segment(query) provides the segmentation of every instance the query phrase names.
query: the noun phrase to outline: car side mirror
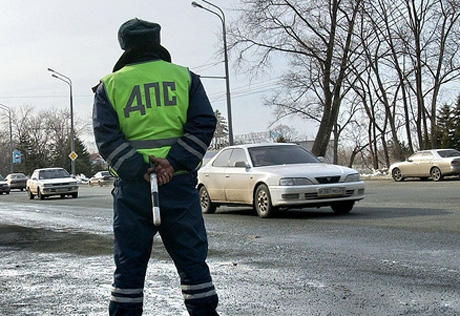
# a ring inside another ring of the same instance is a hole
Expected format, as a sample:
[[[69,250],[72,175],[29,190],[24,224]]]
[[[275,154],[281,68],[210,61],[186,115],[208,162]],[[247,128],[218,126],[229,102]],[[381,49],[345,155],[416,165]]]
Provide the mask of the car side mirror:
[[[247,163],[244,161],[238,161],[234,163],[234,167],[240,168],[244,168],[248,167]]]
[[[317,159],[322,163],[326,163],[326,161],[324,157],[325,156],[318,156]]]

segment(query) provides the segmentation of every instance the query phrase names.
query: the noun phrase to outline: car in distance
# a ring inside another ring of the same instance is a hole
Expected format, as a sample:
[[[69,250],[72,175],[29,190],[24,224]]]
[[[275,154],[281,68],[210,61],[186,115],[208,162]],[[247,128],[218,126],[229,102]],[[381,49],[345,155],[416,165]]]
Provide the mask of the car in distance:
[[[97,172],[94,176],[90,178],[88,182],[89,186],[97,185],[101,187],[105,185],[110,185],[113,183],[114,179],[114,178],[110,173],[109,171],[99,171],[101,172]]]
[[[214,213],[217,207],[224,204],[243,205],[252,205],[260,217],[270,217],[281,209],[330,206],[335,213],[343,214],[351,212],[355,202],[364,198],[365,186],[356,170],[336,165],[322,163],[308,151],[295,144],[277,144],[255,144],[232,146],[223,149],[217,154],[204,166],[198,170],[198,187],[201,206],[203,213]]]
[[[63,168],[44,168],[42,169],[36,169],[28,180],[26,188],[29,198],[32,199],[36,196],[41,200],[48,196],[60,195],[63,199],[67,194],[77,199],[78,195],[78,184],[76,179],[72,178],[70,174]]]
[[[27,177],[22,173],[11,173],[13,174],[8,174],[5,179],[6,179],[7,182],[10,189],[10,190],[14,189],[18,189],[22,191],[26,188],[27,181]]]
[[[10,192],[10,190],[7,182],[4,177],[0,174],[0,195],[2,195],[4,193],[9,194]]]
[[[395,181],[398,182],[402,181],[407,178],[418,178],[425,180],[431,177],[433,181],[441,181],[445,176],[458,175],[460,176],[460,151],[453,149],[432,149],[430,150],[425,150],[419,151],[413,154],[405,161],[392,164],[389,171]]]

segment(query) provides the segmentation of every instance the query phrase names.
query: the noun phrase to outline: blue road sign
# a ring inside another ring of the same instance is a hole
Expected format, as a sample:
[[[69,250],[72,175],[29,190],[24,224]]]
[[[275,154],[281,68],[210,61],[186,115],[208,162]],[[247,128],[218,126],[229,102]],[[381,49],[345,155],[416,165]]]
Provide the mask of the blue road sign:
[[[21,153],[18,151],[13,151],[13,163],[21,163]]]

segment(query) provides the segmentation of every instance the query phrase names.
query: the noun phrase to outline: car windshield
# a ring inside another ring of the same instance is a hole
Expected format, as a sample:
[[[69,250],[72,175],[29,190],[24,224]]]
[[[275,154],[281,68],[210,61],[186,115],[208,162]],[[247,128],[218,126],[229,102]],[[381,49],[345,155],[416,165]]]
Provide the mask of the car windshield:
[[[278,165],[293,164],[316,163],[320,163],[320,161],[310,153],[306,150],[299,146],[293,145],[285,145],[281,146],[269,146],[257,147],[249,148],[248,150],[254,167],[267,166]]]
[[[460,157],[460,152],[456,150],[452,149],[448,150],[439,150],[438,153],[442,158],[453,157]]]
[[[5,179],[1,174],[0,177],[0,181],[4,181]]]
[[[39,179],[43,180],[44,179],[64,178],[70,177],[69,173],[66,170],[62,169],[54,169],[52,170],[44,170],[40,171]]]

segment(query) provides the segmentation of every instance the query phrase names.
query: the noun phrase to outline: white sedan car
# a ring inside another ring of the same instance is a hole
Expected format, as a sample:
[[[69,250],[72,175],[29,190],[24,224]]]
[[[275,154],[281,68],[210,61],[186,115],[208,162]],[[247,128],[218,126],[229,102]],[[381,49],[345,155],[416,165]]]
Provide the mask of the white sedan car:
[[[406,178],[410,178],[415,177],[424,180],[430,178],[434,181],[440,181],[446,176],[460,176],[460,151],[453,149],[432,149],[430,150],[422,150],[411,155],[406,161],[395,163],[390,166],[390,172],[393,178],[397,182],[403,181]]]
[[[63,199],[67,194],[77,199],[78,195],[78,184],[76,179],[72,178],[70,174],[63,168],[44,168],[34,170],[30,179],[27,180],[26,190],[30,199],[33,199],[36,195],[41,200],[48,196],[58,195]]]
[[[297,145],[276,143],[277,144],[254,144],[233,146],[223,149],[198,171],[198,188],[203,213],[214,213],[217,206],[224,204],[245,205],[252,205],[260,217],[270,217],[281,208],[294,208],[330,206],[334,212],[342,214],[350,212],[355,202],[364,198],[365,187],[357,171],[346,167],[322,163],[308,151]]]

